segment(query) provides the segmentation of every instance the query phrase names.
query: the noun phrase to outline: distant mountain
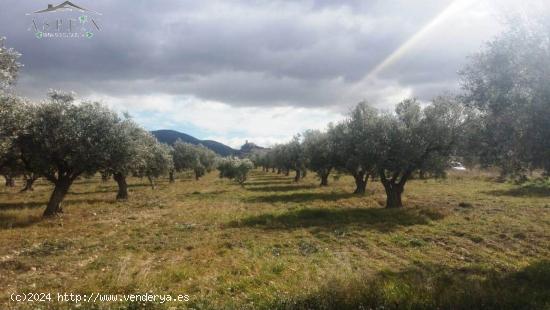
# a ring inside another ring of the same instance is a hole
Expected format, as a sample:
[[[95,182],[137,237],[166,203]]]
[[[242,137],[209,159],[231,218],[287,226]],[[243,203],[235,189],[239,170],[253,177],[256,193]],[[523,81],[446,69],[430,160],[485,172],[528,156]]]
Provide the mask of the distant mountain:
[[[219,142],[211,140],[201,140],[201,144],[217,153],[218,154],[222,156],[237,155],[238,155],[239,151]]]
[[[179,138],[184,142],[196,145],[202,144],[204,146],[210,149],[219,155],[224,156],[236,155],[240,152],[232,148],[216,141],[208,140],[200,140],[192,136],[177,131],[171,130],[158,130],[150,132],[161,142],[171,145],[175,143]]]

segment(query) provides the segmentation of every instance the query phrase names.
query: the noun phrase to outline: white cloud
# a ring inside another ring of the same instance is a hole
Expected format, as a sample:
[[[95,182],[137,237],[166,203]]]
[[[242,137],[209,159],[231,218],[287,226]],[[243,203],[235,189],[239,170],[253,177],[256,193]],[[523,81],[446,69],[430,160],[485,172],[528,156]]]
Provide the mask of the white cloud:
[[[98,0],[93,4],[96,9],[105,13],[105,31],[88,42],[67,41],[44,44],[7,22],[16,14],[0,12],[0,24],[12,32],[9,43],[21,49],[26,66],[19,85],[25,94],[41,96],[49,87],[71,89],[85,95],[99,93],[116,97],[154,93],[181,96],[187,95],[237,106],[289,106],[346,108],[362,99],[377,99],[376,104],[384,106],[409,89],[422,88],[423,99],[427,100],[441,88],[427,89],[426,83],[444,83],[454,86],[455,72],[461,62],[481,44],[494,29],[495,21],[487,12],[497,11],[479,5],[470,10],[453,12],[403,52],[400,58],[377,77],[386,79],[389,83],[377,83],[382,89],[354,85],[439,14],[450,3],[474,0],[425,0],[418,3],[404,0],[392,1],[332,1],[328,0],[296,1],[273,0],[256,2],[244,1],[203,1],[195,2],[168,0],[161,6],[132,1],[132,11],[127,11],[129,1]],[[32,6],[19,1],[10,0],[6,7]],[[381,93],[389,94],[389,98],[380,98]],[[115,14],[117,19],[106,19]]]
[[[501,30],[499,23],[505,14],[518,11],[528,17],[533,9],[544,13],[548,0],[481,0],[472,6],[460,6],[437,19],[451,3],[470,3],[474,0],[375,1],[353,0],[343,1],[323,0],[301,1],[270,0],[257,2],[245,1],[187,1],[167,0],[163,6],[152,6],[147,2],[99,0],[93,3],[95,9],[105,12],[106,31],[89,41],[39,42],[16,23],[21,20],[14,10],[29,11],[34,4],[15,0],[9,0],[5,7],[14,9],[0,11],[0,27],[6,31],[11,44],[23,53],[22,61],[26,64],[18,84],[21,94],[40,99],[48,88],[74,90],[86,97],[101,99],[119,112],[128,111],[143,125],[150,129],[177,129],[204,139],[214,139],[238,148],[246,139],[262,145],[269,145],[289,139],[292,135],[310,128],[324,128],[329,122],[339,120],[357,101],[366,100],[378,108],[389,109],[405,98],[413,96],[425,101],[446,90],[458,90],[458,77],[456,72],[481,45]],[[376,74],[368,75],[377,66]],[[118,17],[107,21],[109,15]],[[126,10],[130,2],[133,10]]]
[[[180,130],[185,127],[195,127],[201,132],[206,132],[206,136],[198,136],[199,139],[212,139],[229,145],[238,148],[247,140],[263,146],[267,146],[286,141],[294,135],[307,129],[325,129],[329,122],[336,122],[343,118],[342,113],[326,108],[306,108],[286,106],[282,107],[235,107],[220,102],[203,100],[190,96],[173,96],[164,94],[141,96],[113,97],[96,94],[89,99],[103,102],[112,108],[120,112],[128,111],[135,116],[136,120],[150,129],[171,129]]]

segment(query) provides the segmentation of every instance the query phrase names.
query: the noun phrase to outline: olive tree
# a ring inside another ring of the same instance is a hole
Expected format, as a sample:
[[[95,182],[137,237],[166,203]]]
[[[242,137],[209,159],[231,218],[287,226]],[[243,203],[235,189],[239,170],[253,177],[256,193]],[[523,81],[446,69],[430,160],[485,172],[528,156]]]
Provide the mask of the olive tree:
[[[138,173],[140,168],[146,167],[151,145],[150,147],[151,140],[148,132],[138,125],[132,120],[128,118],[123,121],[118,123],[114,131],[115,138],[118,142],[117,147],[112,149],[109,155],[109,161],[107,167],[103,172],[107,178],[111,173],[114,180],[117,182],[118,188],[116,199],[121,200],[128,199],[128,188],[126,179],[129,175]]]
[[[174,170],[174,165],[170,145],[160,143],[151,133],[147,132],[142,138],[143,147],[145,148],[145,155],[143,160],[137,170],[136,175],[140,177],[147,177],[152,188],[155,189],[155,180],[161,176],[169,174],[170,171]]]
[[[216,167],[218,155],[208,148],[202,145],[197,145],[197,151],[199,155],[199,159],[200,165],[195,171],[196,179],[212,171]]]
[[[378,137],[377,141],[373,141],[379,155],[376,166],[387,197],[386,208],[398,208],[403,206],[401,197],[406,183],[417,170],[421,169],[428,171],[436,171],[448,168],[445,164],[454,153],[462,137],[465,124],[465,116],[464,107],[452,99],[440,97],[424,108],[414,99],[405,100],[397,105],[395,114],[381,115],[376,122]]]
[[[21,133],[23,128],[29,119],[29,115],[28,111],[29,105],[26,101],[12,94],[0,92],[0,169],[6,167],[9,163],[13,163],[13,160],[18,158],[18,149],[15,142]]]
[[[303,133],[303,151],[308,159],[307,166],[312,171],[316,172],[321,181],[320,186],[328,186],[328,177],[336,163],[336,159],[337,151],[333,142],[330,138],[328,133],[317,130],[309,130]]]
[[[0,165],[0,175],[4,176],[5,180],[6,180],[5,185],[8,187],[16,187],[15,181],[17,177],[24,177],[24,186],[21,190],[21,192],[32,191],[34,182],[38,179],[38,175],[34,173],[28,171],[24,162],[22,159],[20,151],[15,143],[14,146],[6,153],[4,155],[2,159],[2,163]]]
[[[21,155],[17,148],[12,148],[13,152],[11,153],[4,159],[3,164],[0,168],[0,175],[4,176],[5,180],[5,185],[8,187],[16,187],[15,180],[19,177],[23,177],[24,181],[24,185],[20,192],[33,191],[34,189],[33,187],[34,183],[38,178],[38,174],[28,171],[25,164],[22,160]]]
[[[292,169],[295,171],[294,181],[297,182],[302,178],[306,176],[308,163],[307,153],[304,150],[301,136],[298,134],[292,138],[292,140],[286,143],[276,145],[265,153],[264,158],[264,165],[269,165],[273,168],[276,168],[278,173],[284,172],[287,177]]]
[[[23,166],[18,157],[13,153],[9,153],[4,157],[2,166],[0,166],[0,173],[5,179],[5,187],[15,187],[15,178],[23,174],[24,170]]]
[[[189,143],[182,142],[181,140],[177,140],[173,145],[172,154],[174,162],[174,167],[176,171],[192,170],[194,173],[196,181],[197,180],[208,172],[212,171],[215,167],[217,156],[213,151],[201,145],[197,146]]]
[[[528,170],[543,169],[550,174],[550,86],[550,43],[550,34],[549,30],[550,20],[547,14],[545,18],[531,18],[528,24],[517,20],[510,21],[508,30],[487,44],[484,49],[470,58],[470,62],[461,72],[461,82],[464,92],[463,101],[469,106],[475,107],[479,113],[478,122],[480,129],[476,132],[472,132],[474,138],[469,151],[478,157],[483,166],[495,165],[501,168],[503,175],[524,175]]]
[[[287,144],[276,144],[270,151],[271,156],[273,160],[273,164],[277,169],[279,173],[284,172],[288,176],[291,169],[293,165],[292,160],[289,153]]]
[[[249,159],[229,158],[223,158],[218,161],[217,168],[219,170],[220,174],[219,173],[220,178],[227,178],[231,180],[234,180],[242,186],[247,179],[249,171],[254,168],[254,164]]]
[[[262,167],[262,171],[267,172],[268,172],[271,167],[269,160],[268,153],[269,155],[269,151],[263,150],[259,150],[261,151],[255,150],[257,151],[254,151],[246,157],[248,158],[254,163],[255,167]]]
[[[269,171],[269,169],[272,169],[272,172],[276,172],[277,167],[276,166],[275,162],[274,153],[273,153],[270,148],[269,150],[263,151],[262,155],[262,161],[266,168],[266,171]]]
[[[195,149],[194,145],[181,141],[179,138],[172,146],[172,153],[174,164],[175,171],[181,172],[188,170],[194,170],[194,168],[200,164],[198,155]],[[199,176],[196,175],[195,177],[197,180]]]
[[[295,171],[294,181],[297,182],[302,178],[305,177],[308,160],[304,151],[303,146],[300,140],[302,136],[298,135],[295,135],[292,140],[284,145],[285,157],[290,168]]]
[[[26,124],[17,140],[23,157],[27,161],[26,166],[29,171],[41,175],[54,184],[54,188],[43,216],[53,216],[62,211],[60,205],[73,182],[80,176],[84,174],[93,174],[107,165],[111,151],[119,145],[114,132],[120,120],[115,113],[98,103],[90,102],[84,102],[78,105],[74,104],[74,94],[53,91],[49,93],[49,100],[31,107],[28,112],[31,116],[31,120]]]
[[[25,101],[11,93],[9,89],[16,81],[19,70],[22,65],[17,60],[22,55],[12,48],[8,48],[4,46],[5,37],[0,37],[0,173],[6,177],[6,186],[14,186],[14,177],[22,171],[22,165],[19,158],[17,149],[14,143],[26,117],[25,108],[27,106]]]
[[[366,103],[362,102],[355,107],[344,121],[331,128],[328,133],[333,149],[335,150],[334,163],[335,168],[342,172],[347,173],[353,176],[356,185],[355,194],[365,194],[367,183],[369,178],[377,173],[376,164],[380,156],[379,151],[375,142],[378,132],[377,123],[378,111],[370,106]]]
[[[4,46],[5,37],[0,37],[0,91],[4,90],[15,83],[19,70],[22,65],[16,60],[22,55],[12,48],[8,48]]]

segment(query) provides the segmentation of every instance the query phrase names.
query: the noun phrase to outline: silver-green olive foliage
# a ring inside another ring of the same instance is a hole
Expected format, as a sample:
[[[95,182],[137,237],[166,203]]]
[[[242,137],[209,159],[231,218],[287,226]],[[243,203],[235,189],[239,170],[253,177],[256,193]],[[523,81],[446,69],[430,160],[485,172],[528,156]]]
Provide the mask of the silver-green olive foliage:
[[[31,120],[22,130],[17,142],[21,150],[22,157],[26,160],[26,165],[29,170],[44,177],[55,185],[54,191],[49,202],[44,215],[48,216],[53,215],[61,211],[60,204],[74,180],[84,174],[92,174],[109,165],[110,155],[114,149],[118,147],[117,136],[115,132],[120,120],[115,113],[98,103],[90,102],[74,104],[74,94],[51,91],[48,100],[33,106],[27,111],[31,116]]]
[[[242,185],[245,183],[248,177],[248,173],[255,167],[252,161],[248,159],[230,158],[222,158],[218,160],[217,167],[220,173],[220,178],[227,178],[233,180]]]
[[[294,179],[296,182],[300,180],[305,170],[308,163],[308,159],[304,151],[300,135],[295,135],[291,141],[285,144],[285,150],[287,159],[291,169],[295,171],[296,174]]]
[[[154,181],[155,179],[167,174],[174,169],[174,163],[172,157],[172,151],[170,146],[158,142],[158,141],[151,133],[147,132],[142,138],[142,143],[146,150],[143,162],[141,162],[139,167],[138,167],[136,175],[140,177],[147,177],[151,183],[151,187],[155,187]]]
[[[5,38],[0,38],[0,174],[4,175],[6,179],[6,185],[10,186],[14,186],[14,178],[20,175],[32,175],[26,171],[24,163],[21,158],[20,150],[15,142],[21,132],[21,128],[27,123],[29,116],[26,112],[29,105],[28,101],[15,95],[12,91],[11,87],[15,84],[20,67],[23,66],[16,60],[22,55],[13,49],[4,47]],[[27,178],[27,184],[24,190],[32,189],[32,183],[36,177],[32,176],[33,181],[29,183]]]
[[[284,144],[277,144],[271,149],[270,153],[273,159],[273,163],[275,167],[288,173],[292,168],[293,166],[292,160],[288,149],[288,145]]]
[[[151,151],[152,140],[149,133],[130,118],[128,118],[117,124],[114,133],[118,142],[117,147],[112,149],[109,155],[109,163],[105,170],[108,175],[112,174],[119,187],[117,195],[117,199],[128,199],[128,194],[126,180],[127,176],[139,174],[141,172],[145,173]]]
[[[19,70],[22,65],[16,60],[22,55],[12,48],[8,48],[4,46],[6,37],[0,37],[0,91],[8,88],[16,82]]]
[[[550,31],[550,19],[548,15],[543,18],[531,18],[528,24],[516,20],[510,22],[508,30],[492,41],[480,52],[472,56],[470,63],[461,71],[462,85],[465,92],[463,99],[465,103],[477,108],[480,114],[479,123],[480,130],[472,132],[473,142],[467,151],[471,154],[476,155],[484,166],[495,165],[501,167],[503,175],[522,175],[533,169],[544,169],[548,174],[550,170]]]
[[[255,162],[257,166],[262,166],[267,172],[271,167],[271,169],[275,169],[276,168],[274,155],[271,149],[266,149],[259,152],[257,154],[257,163]]]
[[[355,193],[360,194],[364,193],[369,178],[377,173],[376,164],[380,157],[380,152],[376,143],[377,136],[379,133],[378,123],[379,111],[371,107],[366,102],[360,103],[351,111],[346,119],[329,130],[329,136],[335,150],[335,168],[342,172],[350,174],[354,177],[356,185]]]
[[[406,100],[397,105],[395,114],[389,114],[381,115],[377,121],[376,139],[373,144],[377,151],[378,160],[375,165],[387,195],[387,208],[402,207],[401,195],[404,190],[404,186],[414,173],[420,170],[436,172],[446,168],[449,157],[456,153],[456,149],[460,144],[466,124],[466,115],[464,106],[453,100],[448,100],[444,98],[438,98],[424,108],[414,99]]]
[[[28,118],[25,112],[28,102],[18,97],[11,92],[9,88],[15,83],[19,70],[22,65],[16,60],[22,55],[13,49],[4,46],[5,38],[0,36],[0,167],[6,165],[6,161],[14,156],[14,142],[20,132],[20,129]]]
[[[309,169],[317,173],[318,176],[321,180],[321,186],[328,186],[328,176],[334,168],[336,163],[336,159],[337,152],[336,145],[330,137],[328,133],[317,130],[306,130],[303,135],[303,151],[307,159],[307,165]]]
[[[28,122],[30,118],[28,111],[30,104],[21,98],[9,93],[0,92],[0,166],[3,166],[5,161],[10,157],[13,157],[15,153],[18,153],[17,145],[15,144],[24,127]]]
[[[173,157],[175,170],[179,172],[189,170],[193,171],[197,180],[208,172],[215,168],[217,156],[213,151],[201,145],[195,145],[184,142],[178,139],[173,145],[172,154]]]
[[[273,167],[275,167],[283,171],[287,174],[292,170],[296,172],[295,181],[299,181],[308,165],[308,160],[306,152],[304,151],[300,135],[296,135],[289,143],[275,145],[266,155],[272,162]]]
[[[110,160],[108,168],[110,170],[114,173],[120,173],[126,175],[134,173],[141,167],[146,166],[146,160],[150,145],[146,143],[150,139],[149,134],[147,131],[130,119],[126,119],[118,123],[115,129],[115,134],[118,142],[118,147],[113,149],[110,154]]]
[[[262,167],[263,171],[268,171],[270,167],[271,168],[274,167],[272,163],[270,153],[271,149],[267,148],[268,149],[260,149],[254,150],[246,156],[248,158],[253,162],[255,167]]]
[[[202,145],[198,145],[197,150],[199,157],[199,161],[200,165],[196,167],[195,171],[195,175],[197,179],[202,176],[209,172],[215,169],[218,157],[215,152]]]

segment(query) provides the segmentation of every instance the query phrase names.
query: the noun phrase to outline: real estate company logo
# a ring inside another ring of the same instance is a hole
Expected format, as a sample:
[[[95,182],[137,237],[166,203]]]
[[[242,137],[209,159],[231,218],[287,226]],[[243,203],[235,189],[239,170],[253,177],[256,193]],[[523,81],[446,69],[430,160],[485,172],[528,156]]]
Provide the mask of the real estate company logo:
[[[31,24],[28,30],[34,32],[36,39],[57,38],[71,38],[75,39],[84,38],[91,39],[97,32],[101,31],[99,20],[97,18],[101,13],[84,8],[69,1],[66,1],[58,5],[48,4],[47,8],[28,14],[33,16]]]

